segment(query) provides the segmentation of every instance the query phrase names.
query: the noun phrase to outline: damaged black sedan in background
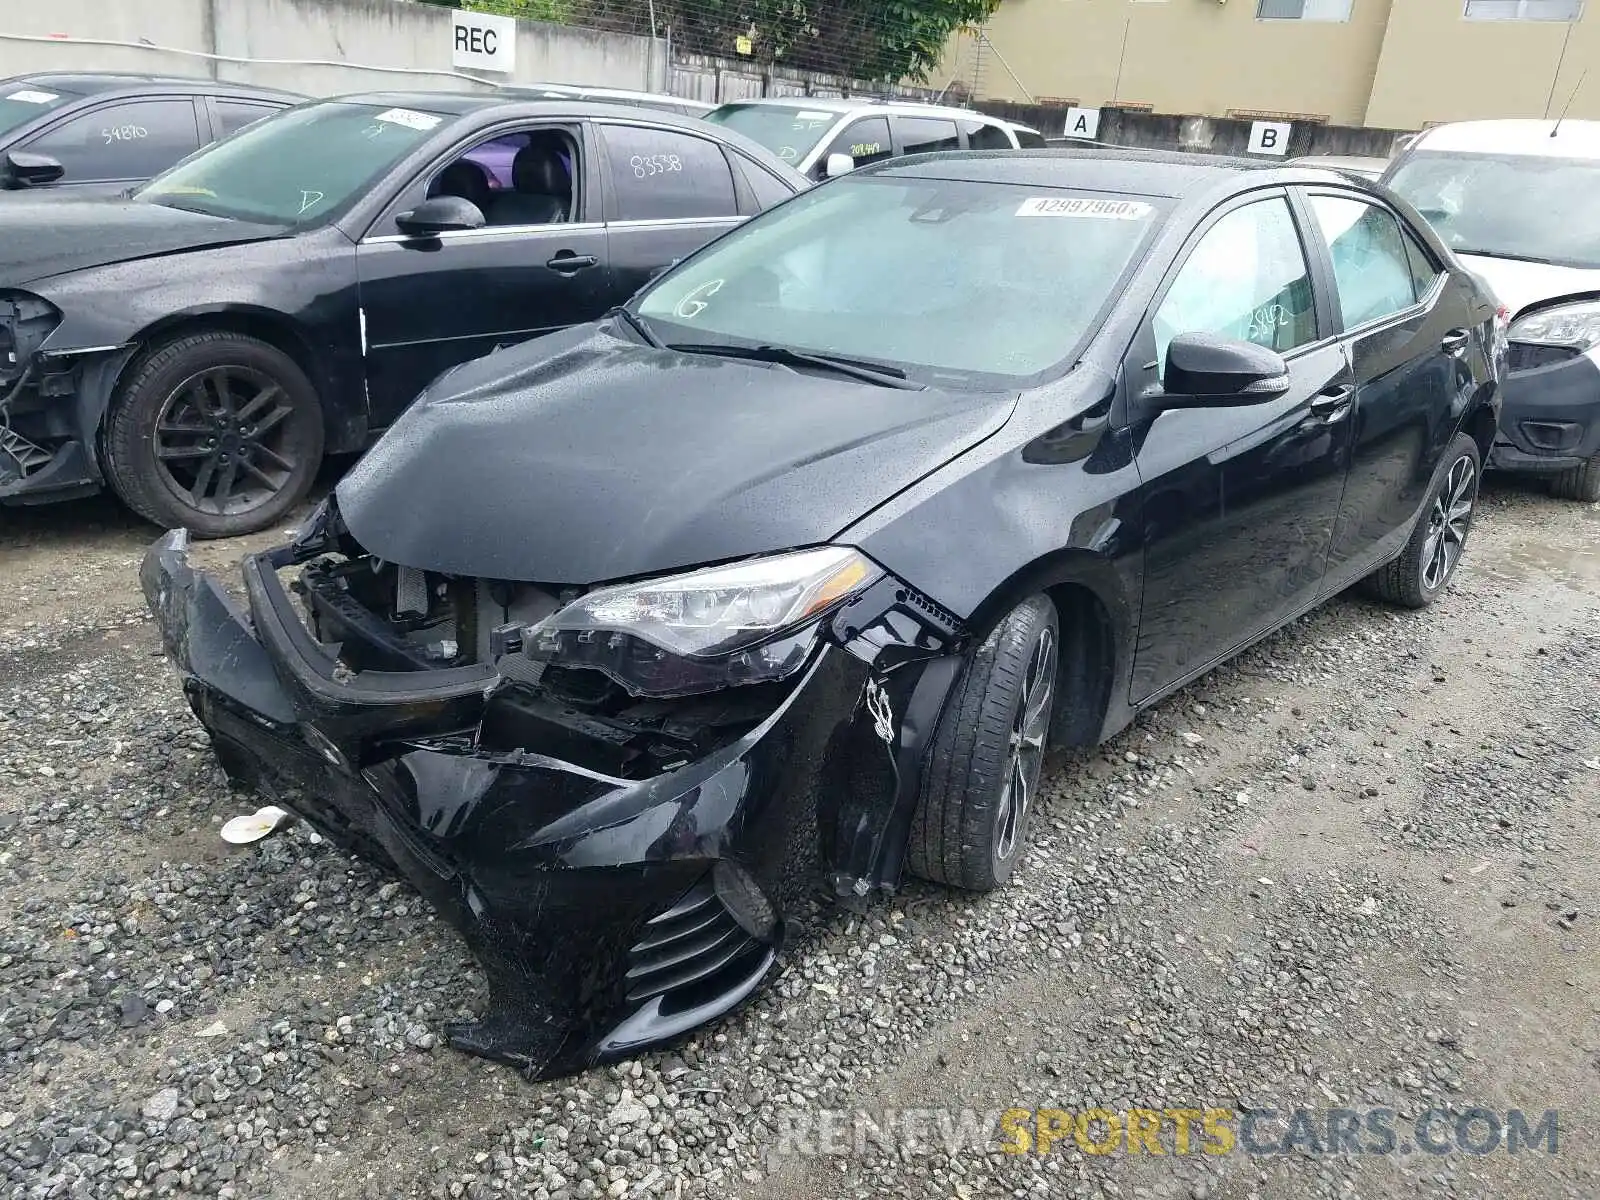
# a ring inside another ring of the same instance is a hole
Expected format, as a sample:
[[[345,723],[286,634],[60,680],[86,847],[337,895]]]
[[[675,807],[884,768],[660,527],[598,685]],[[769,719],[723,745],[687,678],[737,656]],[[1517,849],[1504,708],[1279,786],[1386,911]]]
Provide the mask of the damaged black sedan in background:
[[[896,886],[905,872],[969,890],[1004,884],[1022,857],[1045,747],[1095,744],[1157,699],[1353,582],[1413,608],[1437,598],[1459,564],[1497,411],[1493,307],[1411,212],[1381,193],[1334,174],[1177,157],[1078,153],[915,157],[867,169],[805,194],[690,257],[609,318],[454,368],[433,384],[287,545],[244,561],[248,614],[189,564],[181,530],[151,548],[142,581],[190,701],[228,773],[409,880],[461,931],[487,975],[487,1011],[448,1030],[454,1046],[550,1076],[673,1038],[744,1001],[768,974],[798,911],[819,888],[852,905]]]

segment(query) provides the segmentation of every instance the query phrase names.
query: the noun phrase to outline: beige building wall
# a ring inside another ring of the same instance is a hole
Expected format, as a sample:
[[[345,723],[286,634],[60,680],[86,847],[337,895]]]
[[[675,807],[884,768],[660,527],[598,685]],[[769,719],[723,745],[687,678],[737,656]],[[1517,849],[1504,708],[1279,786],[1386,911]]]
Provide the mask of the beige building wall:
[[[1392,1],[1354,0],[1349,21],[1258,20],[1254,0],[1006,0],[986,27],[991,46],[977,67],[975,39],[959,34],[931,81],[939,87],[956,77],[970,87],[978,70],[980,97],[1024,101],[1051,98],[1092,106],[1116,103],[1152,106],[1156,112],[1225,116],[1235,112],[1287,114],[1358,126],[1365,119]],[[1397,8],[1428,5],[1435,0],[1392,0]]]
[[[1419,128],[1428,123],[1481,118],[1554,116],[1560,112],[1588,71],[1570,111],[1574,117],[1600,118],[1600,0],[1588,0],[1579,22],[1465,20],[1463,0],[1395,0],[1364,122],[1374,127]]]

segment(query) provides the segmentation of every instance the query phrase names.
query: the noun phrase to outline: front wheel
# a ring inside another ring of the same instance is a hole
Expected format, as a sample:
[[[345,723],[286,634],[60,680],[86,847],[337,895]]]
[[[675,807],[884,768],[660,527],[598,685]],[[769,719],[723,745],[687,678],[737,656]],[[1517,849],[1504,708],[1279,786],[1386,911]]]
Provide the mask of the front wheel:
[[[1379,569],[1364,581],[1366,590],[1379,599],[1401,607],[1422,608],[1432,603],[1444,590],[1457,569],[1469,535],[1481,478],[1480,454],[1475,439],[1461,433],[1450,446],[1426,508],[1419,517],[1407,545],[1398,557]]]
[[[1039,783],[1056,690],[1059,643],[1058,616],[1051,600],[1037,594],[1014,608],[975,650],[949,700],[928,753],[923,785],[908,845],[908,865],[915,874],[932,881],[976,891],[988,891],[1008,881],[1025,846],[1027,825]]]
[[[138,362],[112,405],[103,436],[104,466],[113,489],[132,510],[166,528],[185,527],[202,539],[233,536],[263,530],[278,521],[304,497],[314,479],[323,454],[324,431],[322,407],[311,381],[292,358],[268,343],[240,334],[219,331],[185,335],[155,347]]]

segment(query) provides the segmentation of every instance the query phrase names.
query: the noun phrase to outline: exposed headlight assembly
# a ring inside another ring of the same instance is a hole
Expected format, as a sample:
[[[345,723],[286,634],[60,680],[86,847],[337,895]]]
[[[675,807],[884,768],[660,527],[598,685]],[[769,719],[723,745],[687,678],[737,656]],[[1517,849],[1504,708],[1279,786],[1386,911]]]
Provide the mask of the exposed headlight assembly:
[[[1586,351],[1600,344],[1600,301],[1584,301],[1540,310],[1512,321],[1508,335],[1511,342],[1567,347],[1581,351]]]
[[[800,668],[809,656],[821,617],[883,576],[882,568],[849,547],[822,547],[590,591],[524,632],[524,654],[554,666],[599,669],[634,695],[664,697],[701,693],[725,687],[782,679]]]

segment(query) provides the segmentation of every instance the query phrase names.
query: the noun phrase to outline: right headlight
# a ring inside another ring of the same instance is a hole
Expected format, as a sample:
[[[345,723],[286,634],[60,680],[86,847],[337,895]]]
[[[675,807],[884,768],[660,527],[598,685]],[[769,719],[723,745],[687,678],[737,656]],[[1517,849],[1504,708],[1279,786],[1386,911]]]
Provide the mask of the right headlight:
[[[781,679],[799,669],[809,656],[821,617],[881,578],[883,570],[853,548],[826,546],[590,591],[525,631],[524,654],[554,666],[589,668],[602,671],[634,695],[663,697],[701,693],[729,686]]]
[[[1583,301],[1539,310],[1519,318],[1511,323],[1508,335],[1510,341],[1539,345],[1558,346],[1586,351],[1600,344],[1600,301]]]

